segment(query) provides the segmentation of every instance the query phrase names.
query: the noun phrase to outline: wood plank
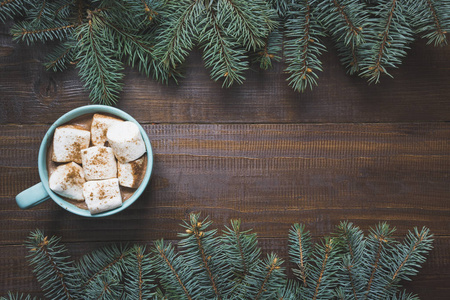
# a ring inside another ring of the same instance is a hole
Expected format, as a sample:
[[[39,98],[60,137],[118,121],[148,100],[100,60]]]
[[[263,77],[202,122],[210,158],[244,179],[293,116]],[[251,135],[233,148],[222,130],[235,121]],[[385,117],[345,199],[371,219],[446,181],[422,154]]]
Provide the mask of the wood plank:
[[[407,291],[419,294],[421,299],[426,300],[447,299],[446,295],[450,292],[450,288],[447,283],[450,278],[450,258],[450,237],[437,237],[434,243],[435,248],[430,255],[420,272],[418,276],[414,277],[412,282],[405,282],[404,285]],[[30,293],[38,295],[41,294],[39,286],[26,259],[27,252],[24,246],[20,245],[7,245],[5,246],[0,246],[0,281],[0,295],[4,295],[9,291],[14,291]],[[286,247],[287,243],[286,239],[275,239],[259,238],[259,244],[263,250],[263,254],[274,251],[285,260],[284,267],[291,269],[293,265],[288,262],[287,248]],[[107,244],[100,242],[66,243],[69,255],[74,259],[78,259],[83,255],[95,249],[105,246]],[[134,243],[151,245],[151,241],[146,240],[142,241],[130,241],[130,243]],[[47,233],[52,234],[51,229]],[[62,242],[65,243],[64,236]],[[246,229],[246,224],[243,224]]]
[[[1,188],[0,239],[2,243],[19,244],[31,228],[38,227],[44,229],[58,228],[56,234],[64,236],[68,242],[95,241],[119,241],[164,238],[175,239],[179,221],[195,210],[209,215],[220,225],[227,223],[230,218],[240,218],[263,237],[277,237],[285,233],[293,222],[304,222],[317,235],[325,235],[341,220],[349,219],[366,229],[380,221],[388,221],[403,234],[414,226],[428,226],[435,235],[449,235],[450,223],[449,180],[450,158],[450,123],[432,123],[428,124],[316,124],[294,125],[144,125],[153,144],[155,155],[155,166],[150,186],[135,204],[122,213],[103,219],[82,219],[63,210],[51,201],[27,211],[18,210],[13,197],[22,190],[38,181],[36,162],[39,141],[49,126],[44,125],[26,126],[0,126],[0,133],[0,184]]]
[[[284,63],[279,63],[270,71],[259,71],[256,65],[246,73],[247,81],[241,86],[235,86],[229,89],[222,89],[220,83],[210,80],[208,72],[203,65],[200,52],[196,50],[190,55],[185,65],[186,75],[177,87],[173,82],[166,86],[140,75],[135,70],[127,69],[119,107],[130,113],[143,123],[288,123],[311,122],[425,122],[450,120],[450,87],[447,83],[450,79],[450,52],[448,47],[438,47],[426,46],[424,40],[413,44],[408,56],[398,70],[391,71],[396,79],[383,78],[380,85],[368,85],[366,81],[354,76],[348,76],[339,62],[336,51],[331,47],[323,56],[324,71],[318,80],[319,86],[303,94],[297,93],[287,86]],[[0,26],[0,124],[11,123],[51,123],[64,113],[79,106],[89,104],[88,95],[78,78],[76,68],[62,73],[46,72],[42,64],[50,46],[41,45],[30,47],[12,42],[6,26]]]

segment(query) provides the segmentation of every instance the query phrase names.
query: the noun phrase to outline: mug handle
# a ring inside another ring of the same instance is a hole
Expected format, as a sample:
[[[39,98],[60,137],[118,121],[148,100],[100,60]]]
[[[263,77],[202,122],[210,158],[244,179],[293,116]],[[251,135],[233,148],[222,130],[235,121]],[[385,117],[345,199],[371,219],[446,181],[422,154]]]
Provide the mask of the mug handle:
[[[42,182],[39,183],[23,191],[16,196],[16,202],[21,209],[28,209],[37,205],[51,198],[45,189],[44,186]]]

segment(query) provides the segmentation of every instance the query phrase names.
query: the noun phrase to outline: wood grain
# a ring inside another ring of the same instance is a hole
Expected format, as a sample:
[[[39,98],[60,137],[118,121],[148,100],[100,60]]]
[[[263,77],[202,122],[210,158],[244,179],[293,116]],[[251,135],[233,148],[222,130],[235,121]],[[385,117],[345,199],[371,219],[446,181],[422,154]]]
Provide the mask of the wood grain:
[[[442,285],[442,280],[450,277],[450,205],[448,200],[450,159],[450,123],[422,123],[418,124],[185,124],[144,125],[152,143],[155,156],[154,172],[150,185],[138,202],[122,213],[103,219],[82,219],[63,210],[50,201],[27,211],[18,210],[13,197],[23,189],[39,181],[36,160],[40,141],[49,125],[0,125],[1,188],[0,239],[4,252],[0,260],[0,265],[19,268],[12,275],[2,270],[3,291],[24,287],[28,290],[38,289],[25,264],[24,251],[17,248],[26,237],[30,230],[36,227],[60,236],[79,254],[105,243],[135,241],[145,243],[159,238],[176,239],[180,221],[195,210],[211,216],[217,228],[223,228],[230,218],[241,218],[247,228],[253,228],[262,239],[261,245],[265,253],[274,251],[287,258],[285,236],[294,222],[304,222],[316,237],[326,235],[342,220],[351,220],[366,230],[380,221],[387,221],[398,228],[398,237],[414,226],[428,226],[437,237],[435,247],[419,281],[409,286],[411,291],[423,293],[429,288],[436,288],[435,292],[426,294],[422,299],[444,299],[442,295],[450,290]]]
[[[300,221],[312,226],[315,234],[324,235],[340,220],[349,219],[366,228],[379,220],[393,221],[402,232],[413,226],[428,226],[436,235],[447,235],[450,231],[449,177],[450,161],[450,123],[431,124],[386,124],[232,125],[144,125],[153,145],[155,154],[154,171],[150,186],[138,202],[126,211],[109,219],[80,221],[78,217],[59,210],[52,201],[25,212],[17,210],[13,197],[22,190],[39,181],[36,166],[36,159],[40,140],[49,126],[2,126],[0,137],[4,142],[0,150],[2,165],[0,176],[2,206],[0,239],[11,244],[19,242],[14,238],[21,232],[21,236],[29,230],[29,224],[21,220],[21,216],[36,215],[30,221],[39,220],[37,225],[46,228],[55,222],[60,222],[58,234],[63,234],[68,241],[141,239],[141,234],[147,238],[174,238],[177,222],[193,211],[200,211],[211,216],[220,224],[239,216],[264,237],[276,237],[287,231],[291,223]],[[66,214],[63,220],[54,220],[57,214]],[[113,229],[121,229],[119,236]]]
[[[344,68],[340,65],[336,51],[329,45],[329,51],[323,55],[324,72],[320,74],[317,88],[302,94],[293,91],[287,84],[284,63],[277,63],[271,71],[261,71],[255,66],[246,73],[247,81],[241,86],[235,86],[229,89],[222,89],[220,83],[210,80],[208,71],[204,68],[200,51],[194,51],[185,64],[185,78],[180,80],[178,87],[173,82],[167,86],[148,79],[132,69],[127,69],[119,107],[130,113],[141,123],[288,123],[311,122],[425,122],[450,120],[450,102],[448,98],[450,91],[450,51],[446,48],[427,46],[421,41],[414,44],[407,58],[398,70],[391,70],[395,79],[384,77],[381,84],[371,85],[361,78],[346,75]],[[0,47],[6,50],[0,51],[0,124],[11,123],[51,123],[64,113],[79,106],[89,104],[88,95],[78,78],[76,69],[61,73],[45,72],[43,65],[49,46],[30,47],[12,42],[6,27],[0,27],[3,33],[0,37]]]
[[[232,218],[241,218],[245,228],[252,228],[258,233],[264,254],[273,251],[287,259],[287,231],[294,222],[304,222],[316,238],[326,235],[342,220],[350,220],[365,230],[381,221],[387,221],[397,228],[396,236],[400,237],[415,226],[428,226],[435,235],[434,249],[420,273],[412,283],[404,283],[407,290],[418,293],[425,300],[448,299],[450,274],[450,97],[450,52],[448,47],[433,48],[420,41],[413,44],[403,65],[392,73],[396,79],[383,78],[380,85],[368,85],[363,79],[346,75],[333,48],[323,55],[324,72],[320,74],[319,87],[300,95],[287,86],[283,62],[270,71],[248,70],[244,84],[227,89],[210,80],[197,49],[192,53],[185,64],[185,76],[177,87],[172,83],[166,86],[150,80],[128,67],[119,106],[143,124],[153,144],[155,155],[154,172],[149,186],[138,201],[122,213],[103,219],[80,218],[65,211],[51,201],[25,211],[20,211],[13,199],[17,193],[38,182],[37,157],[40,141],[51,123],[68,111],[90,102],[75,68],[63,73],[46,72],[41,64],[52,45],[37,45],[30,47],[12,42],[6,26],[0,26],[0,229],[0,296],[11,290],[39,294],[39,287],[25,259],[26,252],[22,243],[32,229],[39,228],[52,235],[62,236],[74,258],[106,244],[118,242],[148,243],[159,238],[177,241],[178,224],[193,211],[211,216],[215,227],[221,229]]]

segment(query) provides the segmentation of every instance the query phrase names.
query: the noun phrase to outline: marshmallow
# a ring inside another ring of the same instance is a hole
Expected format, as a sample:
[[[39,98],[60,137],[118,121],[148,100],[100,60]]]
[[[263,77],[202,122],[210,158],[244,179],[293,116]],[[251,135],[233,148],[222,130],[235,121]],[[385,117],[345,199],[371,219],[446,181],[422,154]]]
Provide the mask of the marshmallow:
[[[65,125],[56,128],[53,139],[53,151],[52,160],[55,162],[68,162],[73,161],[80,164],[82,160],[80,151],[85,148],[89,147],[90,139],[90,132],[88,131],[72,125]]]
[[[70,163],[58,166],[55,170],[51,175],[49,179],[49,186],[51,190],[58,194],[62,196],[73,200],[82,201],[84,200],[83,191],[83,185],[86,181],[84,177],[84,173],[82,168],[77,164],[71,161]]]
[[[106,134],[109,127],[115,124],[122,123],[123,123],[123,120],[112,117],[105,115],[98,114],[94,114],[92,123],[91,128],[91,137],[93,145],[100,146],[104,146],[104,145],[107,140]]]
[[[110,127],[107,132],[107,139],[114,152],[115,155],[119,162],[124,163],[135,160],[142,156],[146,151],[145,145],[138,127],[134,122],[126,121],[119,124],[115,124]]]
[[[94,214],[114,209],[122,205],[122,198],[120,192],[119,183],[117,177],[112,179],[103,180],[95,181],[89,181],[83,184],[83,192],[85,199],[85,201],[91,214]]]
[[[116,161],[114,157],[113,150],[108,147],[99,146],[95,146],[85,149],[81,150],[82,162],[83,168],[85,175],[86,180],[93,180],[114,178],[117,177],[117,168]]]
[[[126,163],[122,163],[118,162],[118,177],[120,185],[125,187],[136,188],[139,186],[142,176],[145,170],[145,156],[140,158],[140,159]]]

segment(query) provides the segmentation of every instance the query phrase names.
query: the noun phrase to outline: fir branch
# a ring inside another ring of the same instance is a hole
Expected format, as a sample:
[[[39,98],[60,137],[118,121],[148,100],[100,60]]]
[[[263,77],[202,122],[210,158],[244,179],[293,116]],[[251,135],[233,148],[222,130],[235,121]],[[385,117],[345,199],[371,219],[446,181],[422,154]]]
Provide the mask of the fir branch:
[[[266,36],[276,27],[276,23],[274,20],[274,12],[265,0],[248,1],[242,0],[218,0],[217,9],[219,13],[219,17],[224,19],[222,22],[227,24],[226,29],[226,33],[234,37],[238,43],[244,45],[247,51],[253,50],[255,51],[264,46]]]
[[[342,65],[346,67],[347,69],[348,74],[352,75],[355,74],[360,71],[360,67],[361,55],[359,55],[359,50],[358,52],[359,47],[353,44],[347,46],[340,41],[339,41],[335,43],[339,53],[339,54]]]
[[[415,28],[415,32],[423,38],[428,39],[427,44],[433,44],[436,46],[442,46],[447,45],[447,33],[450,29],[450,1],[446,0],[418,0],[416,1],[410,1],[409,5],[410,7],[410,13],[412,26]]]
[[[123,285],[119,281],[119,277],[116,275],[111,275],[107,276],[103,274],[91,280],[92,281],[83,292],[82,299],[97,300],[108,300],[119,299],[123,292]]]
[[[68,19],[70,14],[70,10],[71,0],[44,0],[40,1],[36,0],[32,1],[25,2],[26,16],[26,20],[30,25],[35,27],[40,26],[41,28],[50,27],[55,27],[55,20],[61,23],[70,21]]]
[[[266,300],[273,299],[277,295],[278,291],[285,287],[285,276],[281,265],[283,262],[275,253],[270,253],[265,260],[260,262],[252,273],[244,283],[247,287],[246,299],[261,299]]]
[[[187,299],[190,300],[195,299],[199,294],[199,287],[198,283],[194,278],[194,274],[190,271],[184,258],[181,254],[176,254],[174,247],[170,244],[165,245],[163,240],[154,241],[154,247],[153,249],[154,257],[152,262],[153,268],[161,284],[165,289],[167,295],[171,298]]]
[[[398,294],[395,294],[391,297],[385,298],[388,300],[421,300],[417,296],[410,293],[406,293],[406,291],[404,291]]]
[[[119,60],[125,60],[127,64],[133,67],[137,66],[138,70],[148,76],[152,76],[157,80],[167,83],[170,76],[175,79],[179,74],[177,71],[170,68],[163,67],[158,59],[155,55],[153,49],[153,36],[147,35],[142,35],[130,28],[124,29],[104,18],[101,19],[113,31],[110,43],[116,46],[116,52]]]
[[[291,262],[295,264],[298,268],[293,270],[296,277],[300,280],[304,287],[308,287],[307,280],[308,275],[307,272],[309,268],[309,263],[310,257],[312,253],[312,247],[311,236],[309,231],[305,231],[305,226],[300,224],[296,223],[291,228],[289,232],[289,255]]]
[[[388,284],[383,288],[381,293],[389,295],[393,294],[391,290],[392,287],[398,288],[398,282],[401,280],[410,280],[410,276],[415,276],[418,272],[418,268],[425,262],[426,258],[425,257],[432,248],[432,236],[429,232],[429,229],[424,228],[420,231],[415,227],[413,232],[409,231],[403,244],[399,244],[394,250],[394,260],[386,266],[389,268],[388,279]]]
[[[245,296],[246,290],[246,285],[242,284],[255,269],[260,262],[261,249],[258,247],[257,236],[255,233],[250,233],[250,230],[245,231],[241,231],[241,220],[231,220],[231,228],[227,227],[223,234],[222,239],[224,252],[227,265],[229,265],[233,276],[234,289],[230,293],[237,298]]]
[[[283,19],[285,15],[287,8],[287,4],[286,0],[272,0],[267,2],[272,6],[272,14],[271,19],[276,21],[274,28],[270,32],[264,41],[264,46],[256,50],[256,55],[253,55],[252,61],[258,63],[261,69],[266,70],[272,67],[272,60],[277,62],[281,61],[281,56],[283,39],[283,35],[281,31],[283,24]]]
[[[367,299],[369,294],[370,294],[373,281],[374,281],[375,275],[377,271],[380,267],[379,268],[379,263],[381,258],[383,247],[383,237],[380,237],[379,240],[378,246],[374,260],[373,266],[367,285],[366,294],[364,298],[365,299]]]
[[[108,246],[96,250],[91,253],[84,256],[77,262],[77,269],[80,275],[80,278],[82,282],[81,287],[83,290],[90,289],[90,286],[99,284],[107,279],[107,282],[114,282],[117,278],[121,278],[125,268],[125,262],[130,254],[130,249],[126,246]]]
[[[378,83],[380,77],[383,73],[391,77],[387,70],[388,67],[396,67],[401,63],[401,59],[406,55],[405,49],[408,49],[408,44],[413,41],[412,34],[412,30],[410,26],[407,22],[404,13],[406,10],[405,4],[398,0],[383,0],[371,9],[376,18],[371,19],[367,27],[366,38],[366,43],[361,48],[361,55],[365,58],[361,63],[362,71],[360,75],[368,78],[369,83]]]
[[[76,59],[79,59],[77,66],[80,70],[79,74],[82,80],[85,81],[85,86],[90,89],[90,96],[93,102],[97,102],[110,105],[117,102],[119,94],[122,89],[122,85],[120,81],[123,77],[122,71],[123,67],[122,63],[114,57],[114,52],[111,48],[107,36],[111,36],[110,30],[95,12],[89,12],[88,22],[78,26],[77,35],[78,42],[77,46],[79,51]]]
[[[121,1],[111,0],[104,0],[99,3],[98,9],[96,7],[96,11],[101,13],[100,16],[103,16],[106,21],[130,33],[137,34],[147,34],[153,32],[150,30],[145,30],[154,26],[153,19],[149,19],[140,0]],[[155,3],[154,8],[160,11],[162,8],[159,3],[159,1],[152,1]],[[154,13],[157,14],[156,10]],[[131,19],[130,15],[133,16]]]
[[[229,264],[233,267],[233,274],[240,278],[244,278],[246,276],[255,268],[259,261],[258,260],[260,256],[261,250],[258,246],[256,233],[250,233],[251,230],[241,231],[241,220],[231,220],[231,228],[227,227],[223,234],[224,252]]]
[[[344,297],[345,298],[353,296],[354,300],[363,299],[365,291],[365,282],[361,275],[365,272],[362,263],[366,247],[366,244],[363,233],[359,227],[355,227],[351,222],[341,222],[337,228],[335,240],[342,256],[341,265],[341,271],[337,274],[341,287],[341,292]]]
[[[278,290],[276,298],[278,300],[286,300],[303,299],[301,295],[302,295],[301,289],[297,281],[292,280],[288,280],[286,286],[281,289]]]
[[[288,0],[269,0],[268,2],[270,3],[272,7],[277,13],[279,17],[279,18],[284,19],[288,10]]]
[[[152,272],[150,254],[145,254],[145,247],[134,245],[132,248],[128,257],[125,261],[126,274],[125,275],[125,299],[136,300],[149,299],[156,294],[152,291],[156,286]]]
[[[288,19],[286,23],[286,37],[288,38],[285,42],[285,53],[288,63],[286,70],[290,75],[288,79],[289,83],[295,90],[303,92],[308,87],[312,89],[313,85],[317,85],[316,79],[318,78],[317,71],[322,71],[322,64],[319,57],[325,48],[320,39],[324,34],[321,27],[314,16],[313,10],[316,0],[294,0],[289,5],[289,10],[287,13]]]
[[[75,59],[75,54],[74,52],[75,44],[72,40],[72,42],[67,42],[61,45],[58,45],[53,52],[48,55],[46,59],[48,61],[44,65],[47,70],[62,71],[66,69],[69,64],[72,64]]]
[[[348,279],[350,283],[351,289],[351,291],[355,299],[355,300],[359,299],[357,292],[357,289],[354,276],[355,276],[355,274],[352,269],[353,269],[353,265],[350,264],[351,261],[345,258],[342,260],[344,260],[343,265],[345,266],[344,268],[346,271],[348,275]]]
[[[235,82],[242,84],[245,78],[243,74],[248,68],[248,62],[244,60],[246,59],[245,51],[239,44],[225,33],[223,19],[218,17],[218,12],[211,6],[206,15],[207,21],[203,30],[199,37],[199,41],[203,50],[203,57],[206,68],[211,68],[210,72],[211,78],[215,81],[224,78],[222,87],[229,87]]]
[[[317,17],[322,20],[322,23],[334,38],[339,41],[343,41],[345,45],[353,44],[357,46],[363,43],[364,39],[361,34],[366,20],[368,17],[365,7],[359,0],[327,0],[318,4],[318,9],[321,14]]]
[[[358,0],[329,0],[318,3],[318,9],[319,13],[318,17],[323,25],[331,36],[339,52],[342,64],[347,68],[350,74],[356,73],[359,69],[359,59],[357,51],[360,45],[364,43],[363,29],[366,25],[368,18],[368,14],[366,6]]]
[[[128,4],[134,4],[136,8],[136,10],[131,10],[136,13],[136,17],[141,19],[144,14],[145,16],[144,20],[145,19],[151,22],[152,21],[161,13],[157,12],[161,9],[161,5],[159,1],[145,0],[133,0],[128,2]],[[139,10],[139,6],[143,8]]]
[[[38,230],[31,232],[25,244],[29,251],[29,255],[27,256],[39,283],[44,291],[46,292],[45,296],[49,298],[68,299],[73,299],[78,285],[78,280],[74,273],[75,269],[72,262],[66,253],[66,248],[59,244],[60,238],[52,237],[50,239],[42,232]]]
[[[47,1],[45,0],[43,0],[42,3],[41,7],[38,12],[38,14],[36,18],[38,20],[42,19],[41,18],[47,3]]]
[[[392,246],[395,242],[391,237],[395,230],[395,228],[390,228],[387,223],[380,223],[374,229],[370,228],[370,234],[366,240],[367,246],[363,260],[364,266],[366,270],[370,271],[370,273],[364,273],[366,285],[364,299],[372,299],[372,294],[376,294],[378,290],[386,285],[382,274],[389,263],[388,258],[385,254],[388,252],[392,251]]]
[[[281,61],[281,56],[282,48],[281,46],[283,37],[281,31],[277,28],[269,34],[268,38],[266,38],[265,43],[263,48],[259,49],[254,57],[253,61],[259,64],[260,68],[266,70],[272,68],[272,60],[277,62]]]
[[[38,231],[31,233],[26,245],[30,252],[30,262],[47,297],[54,299],[186,299],[190,300],[197,299],[306,299],[310,300],[329,299],[356,299],[417,300],[417,296],[399,291],[401,280],[408,280],[418,272],[432,246],[432,236],[426,228],[409,232],[402,243],[397,243],[392,237],[394,230],[383,222],[371,230],[366,239],[361,230],[351,223],[342,222],[330,238],[325,238],[313,248],[309,234],[302,225],[295,224],[289,232],[289,255],[293,262],[303,261],[306,277],[302,280],[307,282],[306,287],[302,281],[287,280],[282,266],[283,262],[274,252],[261,261],[256,234],[241,230],[241,221],[232,221],[220,238],[216,236],[216,230],[207,230],[212,223],[206,219],[200,221],[199,214],[191,214],[189,220],[184,222],[185,232],[179,235],[184,239],[179,243],[182,254],[176,252],[173,246],[157,240],[151,253],[145,253],[145,247],[136,245],[132,248],[122,247],[105,247],[83,257],[75,268],[65,255],[65,247],[58,244],[59,239],[54,237],[49,239]],[[30,296],[9,293],[9,300],[32,300]]]
[[[383,73],[389,76],[388,69],[399,67],[413,38],[413,31],[435,45],[447,45],[447,33],[450,28],[450,0],[381,0],[377,1],[343,0],[258,0],[254,1],[234,0],[132,0],[126,1],[104,0],[49,0],[41,1],[5,0],[0,3],[0,21],[23,14],[24,18],[14,24],[11,31],[14,40],[32,44],[38,41],[58,40],[64,43],[50,55],[46,67],[53,70],[62,70],[75,59],[79,65],[79,74],[89,90],[92,101],[111,105],[116,102],[122,89],[123,63],[137,68],[140,72],[166,83],[172,78],[177,81],[181,66],[193,48],[198,45],[203,49],[203,58],[213,80],[223,79],[223,87],[229,87],[236,82],[240,84],[244,81],[249,57],[263,69],[271,68],[274,61],[281,61],[282,28],[286,31],[285,50],[289,85],[299,92],[317,85],[318,73],[323,70],[320,55],[326,49],[321,41],[325,29],[329,32],[335,44],[342,63],[350,74],[358,72],[370,82],[378,82]],[[71,51],[63,44],[68,41],[78,41]]]
[[[216,235],[217,230],[213,230],[205,231],[213,223],[205,219],[200,221],[200,214],[191,214],[189,222],[184,221],[183,226],[187,231],[178,235],[183,238],[179,244],[186,261],[192,270],[198,274],[199,285],[204,297],[210,299],[223,299],[232,288],[229,279],[231,275],[230,269],[226,267],[223,250],[223,246],[218,243],[219,239]]]
[[[212,273],[211,268],[208,261],[210,258],[210,256],[206,256],[205,250],[202,244],[201,238],[200,234],[203,232],[199,232],[198,234],[195,234],[196,240],[197,240],[198,248],[200,251],[201,257],[205,270],[206,270],[214,292],[218,299],[221,299],[221,296],[219,292],[215,278]]]
[[[268,265],[268,270],[266,275],[261,285],[255,298],[256,300],[260,298],[262,293],[266,291],[267,289],[266,285],[274,270],[278,267],[279,267],[277,264],[277,257],[276,257],[272,259],[270,258],[267,260],[271,261],[270,265]]]
[[[0,22],[4,22],[8,19],[10,19],[17,15],[21,15],[24,11],[24,1],[22,0],[5,0],[1,2],[0,3]]]
[[[32,297],[31,295],[27,295],[16,293],[15,294],[10,292],[9,291],[6,297],[0,297],[0,300],[38,300],[38,298],[36,297]]]
[[[29,45],[34,43],[39,40],[40,41],[62,40],[66,39],[71,36],[76,25],[63,22],[56,22],[48,26],[45,24],[36,27],[36,25],[25,21],[17,23],[11,28],[11,32],[14,40],[20,40],[25,42]]]
[[[55,11],[54,12],[54,17],[57,18],[66,18],[68,17],[70,13],[70,9],[71,3],[63,3],[61,6],[57,7]]]
[[[321,299],[327,299],[333,296],[332,291],[336,285],[336,280],[334,276],[337,271],[337,249],[333,238],[325,238],[323,245],[318,245],[314,251],[313,258],[314,262],[309,279],[311,288],[307,292],[311,295],[312,287],[314,291],[311,298],[312,300]]]
[[[176,69],[179,64],[183,63],[185,59],[194,46],[197,36],[199,18],[204,10],[204,7],[201,0],[183,0],[177,1],[171,0],[165,5],[164,16],[159,27],[156,35],[157,37],[155,47],[158,51],[157,55],[160,59],[164,67]]]

